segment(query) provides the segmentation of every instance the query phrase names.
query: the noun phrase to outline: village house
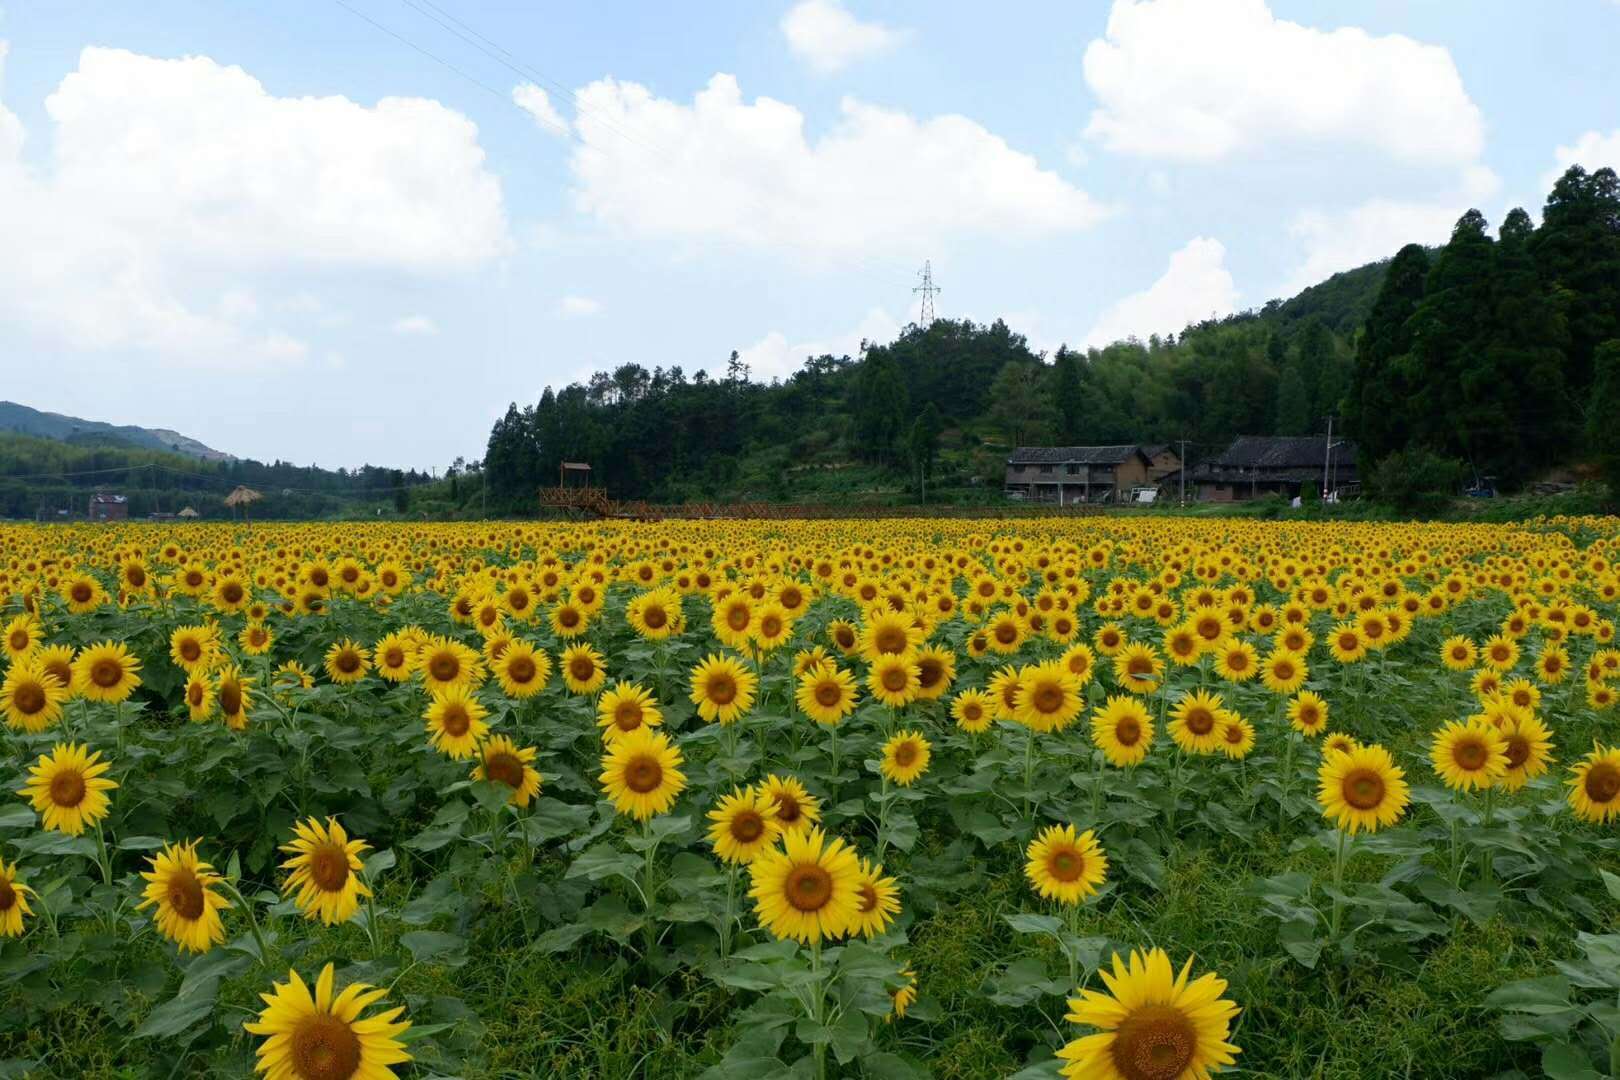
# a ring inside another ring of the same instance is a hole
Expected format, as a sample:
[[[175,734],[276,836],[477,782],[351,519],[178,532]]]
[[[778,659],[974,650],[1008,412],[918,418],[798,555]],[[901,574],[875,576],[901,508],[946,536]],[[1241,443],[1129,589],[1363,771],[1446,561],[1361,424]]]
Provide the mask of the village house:
[[[1018,447],[1007,457],[1004,490],[1009,497],[1069,505],[1077,503],[1129,503],[1138,489],[1157,489],[1163,477],[1177,471],[1181,464],[1169,447],[1144,447],[1138,444],[1079,447]]]
[[[90,496],[87,511],[88,520],[96,521],[126,520],[130,514],[127,497],[120,494],[98,492]]]
[[[1188,475],[1200,501],[1242,501],[1267,495],[1298,496],[1308,486],[1334,493],[1359,482],[1356,444],[1351,440],[1335,439],[1330,447],[1325,435],[1291,437],[1275,436],[1240,436],[1218,456],[1197,466]]]

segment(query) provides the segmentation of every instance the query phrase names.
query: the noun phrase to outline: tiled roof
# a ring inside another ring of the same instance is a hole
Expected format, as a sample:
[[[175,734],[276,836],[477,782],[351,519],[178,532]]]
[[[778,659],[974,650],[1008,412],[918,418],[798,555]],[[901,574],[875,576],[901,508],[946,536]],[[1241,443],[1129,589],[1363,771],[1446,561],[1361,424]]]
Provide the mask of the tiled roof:
[[[1223,453],[1209,461],[1209,465],[1218,468],[1280,469],[1313,467],[1320,471],[1326,458],[1327,446],[1325,435],[1295,437],[1239,436]],[[1354,462],[1358,453],[1355,444],[1347,440],[1335,440],[1333,455],[1336,462]]]
[[[1106,446],[1036,447],[1018,447],[1007,458],[1007,464],[1121,464],[1133,456],[1141,453],[1141,447],[1136,444]]]

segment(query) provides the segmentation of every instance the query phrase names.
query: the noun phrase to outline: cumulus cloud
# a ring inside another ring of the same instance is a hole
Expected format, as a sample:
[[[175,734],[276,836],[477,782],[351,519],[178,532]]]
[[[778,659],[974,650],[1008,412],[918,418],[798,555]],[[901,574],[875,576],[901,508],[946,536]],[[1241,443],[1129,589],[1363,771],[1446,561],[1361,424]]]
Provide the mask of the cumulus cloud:
[[[1542,176],[1542,190],[1549,191],[1557,179],[1572,165],[1581,165],[1589,172],[1606,166],[1620,170],[1620,127],[1608,133],[1592,130],[1585,132],[1571,146],[1559,145],[1554,152],[1555,167]]]
[[[532,83],[523,83],[512,89],[513,102],[530,114],[541,129],[551,134],[565,136],[569,134],[571,129],[568,123],[553,106],[546,91]]]
[[[833,129],[813,141],[806,137],[804,115],[794,106],[765,97],[746,103],[734,76],[717,73],[689,105],[657,97],[642,85],[605,78],[578,91],[581,109],[574,122],[581,139],[571,158],[577,208],[604,223],[634,233],[719,240],[823,254],[900,248],[909,253],[952,236],[1041,237],[1086,229],[1106,213],[1092,198],[976,122],[956,114],[927,119],[845,98]],[[650,160],[649,146],[665,150],[657,161]]]
[[[564,297],[559,301],[558,308],[560,314],[570,317],[587,317],[598,313],[603,306],[598,300],[582,296],[570,295]]]
[[[782,17],[780,27],[791,51],[817,71],[824,73],[835,72],[857,61],[885,53],[896,46],[905,35],[880,23],[861,21],[838,0],[801,0]]]
[[[799,369],[806,358],[825,355],[859,357],[861,342],[887,342],[897,336],[902,327],[901,322],[882,308],[872,308],[856,326],[847,332],[815,341],[792,343],[782,331],[772,331],[754,343],[739,350],[739,359],[750,367],[753,381],[765,382],[773,378],[787,378]]]
[[[1468,95],[1448,49],[1395,34],[1377,36],[1352,26],[1325,32],[1275,17],[1264,0],[1114,0],[1104,37],[1091,42],[1084,53],[1084,77],[1098,103],[1085,133],[1113,151],[1161,159],[1210,162],[1280,142],[1309,142],[1371,151],[1402,162],[1424,165],[1456,165],[1476,161],[1484,145],[1483,115]]]
[[[1196,237],[1170,256],[1166,271],[1148,288],[1126,296],[1109,307],[1096,322],[1084,341],[1086,347],[1100,347],[1130,337],[1144,339],[1153,334],[1177,333],[1190,323],[1231,313],[1236,307],[1238,292],[1224,262],[1225,246],[1213,238]]]
[[[51,122],[52,154],[43,168],[31,169],[21,158],[22,127],[15,115],[0,107],[0,280],[0,310],[76,346],[149,348],[175,360],[238,365],[258,359],[280,363],[307,350],[284,333],[249,327],[259,307],[238,277],[289,266],[377,267],[422,272],[479,264],[507,249],[506,221],[499,181],[486,168],[473,123],[434,101],[389,97],[368,108],[341,97],[276,98],[248,73],[201,56],[167,61],[115,49],[89,48],[44,104]],[[223,281],[232,300],[216,304]]]
[[[410,336],[430,336],[438,334],[439,328],[435,321],[425,315],[415,314],[397,319],[392,325],[392,330],[395,334]]]

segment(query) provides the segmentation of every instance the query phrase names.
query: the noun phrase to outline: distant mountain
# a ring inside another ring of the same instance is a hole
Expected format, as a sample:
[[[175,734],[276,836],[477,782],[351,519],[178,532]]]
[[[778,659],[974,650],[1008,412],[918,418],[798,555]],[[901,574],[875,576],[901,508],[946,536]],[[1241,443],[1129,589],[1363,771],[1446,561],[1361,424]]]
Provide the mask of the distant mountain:
[[[75,444],[96,444],[173,452],[202,461],[234,461],[235,456],[212,448],[199,441],[169,429],[152,429],[131,425],[116,425],[43,411],[9,401],[0,401],[0,431],[8,431]]]

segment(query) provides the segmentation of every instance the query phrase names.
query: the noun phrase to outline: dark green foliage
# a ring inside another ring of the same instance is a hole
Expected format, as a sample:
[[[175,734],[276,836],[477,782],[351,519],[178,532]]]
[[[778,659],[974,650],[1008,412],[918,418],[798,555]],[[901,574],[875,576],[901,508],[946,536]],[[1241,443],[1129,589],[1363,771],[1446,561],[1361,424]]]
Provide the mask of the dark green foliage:
[[[1608,489],[1611,507],[1620,502],[1620,339],[1612,339],[1599,346],[1595,353],[1595,371],[1587,421],[1587,438]]]
[[[1419,446],[1390,453],[1378,463],[1368,480],[1374,496],[1403,513],[1417,515],[1431,515],[1437,513],[1461,488],[1465,475],[1465,466],[1459,461],[1442,457]]]

